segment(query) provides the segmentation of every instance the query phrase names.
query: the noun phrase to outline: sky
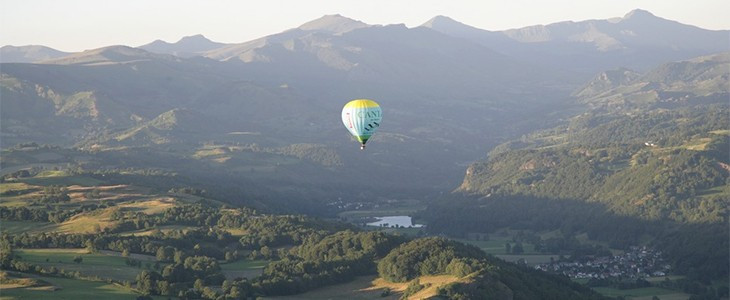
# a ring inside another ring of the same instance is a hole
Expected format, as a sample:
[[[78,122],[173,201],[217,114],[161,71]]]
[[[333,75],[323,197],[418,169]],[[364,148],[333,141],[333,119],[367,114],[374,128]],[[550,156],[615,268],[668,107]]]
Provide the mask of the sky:
[[[338,14],[370,24],[404,24],[409,27],[419,26],[435,16],[444,15],[471,26],[492,31],[565,21],[576,21],[621,17],[633,9],[648,10],[656,16],[707,29],[730,29],[730,1],[726,0],[534,0],[471,0],[359,0],[260,0],[254,1],[240,0],[56,0],[0,0],[0,46],[44,45],[62,51],[73,52],[113,45],[139,46],[159,39],[173,43],[185,36],[202,34],[213,41],[227,43],[240,43],[293,28],[327,14]]]

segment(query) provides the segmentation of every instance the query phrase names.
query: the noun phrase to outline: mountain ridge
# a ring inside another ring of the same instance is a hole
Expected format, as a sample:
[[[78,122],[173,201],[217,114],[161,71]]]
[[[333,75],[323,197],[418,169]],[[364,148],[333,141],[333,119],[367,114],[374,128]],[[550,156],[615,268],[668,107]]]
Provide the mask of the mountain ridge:
[[[475,42],[501,53],[532,62],[537,62],[536,57],[548,57],[565,66],[575,65],[579,70],[588,69],[588,74],[607,69],[613,63],[620,61],[627,62],[622,67],[637,69],[646,69],[663,61],[683,59],[725,50],[730,42],[730,30],[708,30],[659,17],[646,10],[634,9],[621,17],[591,20],[558,22],[545,25],[534,25],[500,31],[491,31],[464,24],[445,16],[437,16],[417,27],[427,28]],[[171,54],[183,57],[204,56],[219,60],[238,60],[246,62],[271,60],[269,56],[256,51],[277,35],[301,35],[316,32],[341,35],[360,29],[382,25],[372,25],[337,14],[323,16],[286,31],[235,44],[224,44],[211,41],[200,34],[184,37],[174,43],[157,40],[138,47],[156,53]],[[583,57],[587,55],[594,60],[600,53],[611,53],[610,62],[602,62],[591,68]],[[13,58],[12,62],[34,62],[57,56],[40,58]],[[32,57],[29,50],[19,50],[24,55]],[[663,27],[670,28],[661,32],[650,29]],[[660,53],[648,54],[661,49]],[[580,47],[589,47],[580,51]],[[649,28],[640,30],[635,28]]]
[[[361,28],[369,27],[372,26],[359,21],[342,16],[338,14],[326,15],[317,19],[307,22],[296,28],[307,31],[324,31],[336,34],[340,34]]]
[[[143,49],[149,52],[165,54],[169,54],[185,58],[202,55],[204,52],[223,47],[228,44],[214,42],[207,38],[201,34],[195,34],[197,35],[187,36],[182,38],[174,43],[169,43],[161,40],[157,40],[147,44],[136,47],[142,49]]]
[[[707,30],[658,17],[647,11],[638,9],[627,13],[624,17],[601,20],[569,21],[553,23],[546,25],[536,25],[494,32],[473,27],[445,18],[435,18],[423,25],[434,30],[473,41],[501,53],[507,53],[514,57],[536,64],[549,64],[571,69],[589,76],[616,65],[632,69],[645,70],[663,62],[684,59],[728,50],[730,42],[730,30]]]
[[[45,46],[39,45],[15,46],[7,45],[0,48],[0,63],[29,63],[61,57],[71,54],[71,53],[61,51]]]
[[[170,61],[179,61],[178,57],[172,55],[152,53],[142,49],[121,45],[115,45],[85,51],[53,59],[38,62],[42,64],[63,65],[97,65],[104,64],[127,63],[143,60],[149,60],[158,59]]]

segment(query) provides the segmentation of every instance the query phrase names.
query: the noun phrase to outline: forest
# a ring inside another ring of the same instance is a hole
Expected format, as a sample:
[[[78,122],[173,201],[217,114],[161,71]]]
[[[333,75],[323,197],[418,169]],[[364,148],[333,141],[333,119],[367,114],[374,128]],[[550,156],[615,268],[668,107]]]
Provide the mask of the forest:
[[[470,279],[462,283],[443,288],[440,293],[449,297],[466,299],[507,293],[514,295],[515,299],[530,299],[535,295],[553,295],[557,299],[564,295],[573,295],[578,299],[603,298],[586,288],[555,276],[511,265],[489,257],[477,248],[441,238],[424,238],[416,239],[374,231],[365,231],[343,223],[320,220],[303,216],[259,214],[249,209],[218,208],[197,204],[172,207],[155,216],[116,214],[116,218],[131,229],[148,229],[163,225],[195,225],[200,229],[164,231],[156,231],[147,236],[125,236],[118,233],[124,226],[91,234],[24,233],[16,235],[3,234],[0,238],[2,253],[0,260],[3,270],[50,276],[90,279],[78,272],[28,263],[21,255],[14,254],[14,249],[83,248],[90,252],[113,251],[123,253],[129,265],[142,265],[129,254],[143,254],[154,258],[154,264],[142,269],[132,281],[121,281],[116,283],[133,289],[143,295],[165,295],[188,299],[243,299],[254,296],[295,294],[321,287],[349,281],[358,276],[376,274],[394,282],[408,281],[423,275],[447,274]],[[253,258],[270,260],[260,276],[252,278],[227,278],[222,272],[221,263],[228,263]],[[36,221],[38,213],[27,213],[23,209],[5,209],[1,217],[6,220]],[[542,287],[521,285],[522,280],[554,282],[559,284]],[[225,228],[244,228],[247,232],[239,238],[233,237]],[[77,264],[84,264],[83,259],[78,259]],[[243,257],[241,253],[249,253],[249,257]]]
[[[537,131],[495,147],[484,160],[470,165],[463,183],[454,193],[432,202],[416,216],[428,224],[429,233],[462,236],[472,233],[493,233],[506,228],[534,233],[559,232],[558,237],[542,237],[533,235],[531,242],[537,251],[556,252],[578,259],[614,249],[627,249],[631,246],[646,245],[661,249],[676,273],[687,275],[684,290],[713,299],[726,292],[715,293],[714,280],[727,277],[730,254],[728,219],[730,171],[730,142],[727,104],[722,102],[723,97],[686,97],[682,102],[670,97],[653,102],[635,104],[628,101],[631,94],[609,94],[606,98],[614,97],[625,101],[623,106],[604,106],[603,99],[587,101],[594,107],[556,127]],[[584,244],[574,238],[582,235],[601,243]]]

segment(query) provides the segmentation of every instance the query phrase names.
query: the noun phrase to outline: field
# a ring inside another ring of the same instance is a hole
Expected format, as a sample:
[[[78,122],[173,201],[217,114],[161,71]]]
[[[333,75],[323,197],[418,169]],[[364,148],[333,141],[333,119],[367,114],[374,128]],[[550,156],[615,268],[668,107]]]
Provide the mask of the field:
[[[113,225],[118,222],[110,220],[112,209],[105,209],[103,210],[96,210],[79,214],[64,222],[58,225],[58,227],[56,231],[64,233],[94,233],[104,229]]]
[[[241,260],[231,263],[220,264],[222,271],[228,279],[233,279],[239,277],[246,278],[250,279],[261,275],[264,267],[268,264],[268,261],[262,260]]]
[[[498,255],[496,254],[505,255],[510,253],[506,253],[505,244],[509,243],[512,246],[516,245],[511,236],[489,235],[489,240],[485,241],[481,240],[455,239],[457,241],[464,243],[473,245],[478,247],[488,254]],[[527,243],[522,243],[524,252],[523,251],[522,255],[542,255],[542,253],[534,251],[534,245]]]
[[[68,271],[78,271],[84,276],[93,277],[95,276],[103,279],[107,278],[122,281],[126,280],[133,281],[137,275],[142,269],[126,265],[127,258],[119,256],[93,253],[89,253],[84,249],[16,249],[13,254],[20,256],[22,260],[46,268],[54,267]],[[76,256],[81,256],[82,260],[79,264],[73,261]]]
[[[4,232],[15,234],[23,232],[35,233],[41,232],[80,233],[95,233],[108,227],[117,225],[118,221],[110,219],[112,214],[115,210],[140,212],[149,215],[162,213],[167,209],[177,205],[179,200],[186,202],[187,197],[174,195],[158,194],[145,187],[118,184],[114,185],[99,185],[104,183],[94,178],[83,176],[70,176],[62,171],[43,171],[34,177],[17,179],[13,182],[0,183],[0,192],[4,194],[0,201],[0,205],[8,207],[44,208],[49,206],[64,209],[71,209],[90,204],[115,205],[111,207],[82,212],[73,216],[61,223],[56,224],[45,222],[21,221],[1,221],[0,228]],[[44,186],[57,185],[64,188],[70,199],[66,202],[45,204],[40,202]],[[149,234],[146,232],[135,232],[140,235]]]
[[[534,245],[527,243],[523,243],[524,252],[520,254],[510,254],[506,253],[505,244],[510,243],[513,247],[515,243],[513,242],[511,237],[505,237],[490,235],[490,239],[487,241],[456,239],[457,241],[477,246],[485,252],[496,256],[499,258],[509,262],[516,262],[521,259],[524,259],[527,264],[531,266],[543,263],[549,263],[551,257],[557,261],[559,255],[543,254],[534,250]]]
[[[127,231],[119,235],[122,236],[148,236],[152,234],[157,231],[164,233],[168,233],[172,231],[180,230],[184,232],[193,229],[198,228],[193,226],[179,225],[161,225],[156,227],[152,229],[142,229],[131,231]]]
[[[73,279],[41,276],[27,275],[29,277],[41,280],[49,284],[44,286],[32,287],[2,288],[1,300],[22,299],[47,300],[67,299],[72,300],[94,299],[117,300],[128,300],[136,298],[139,295],[124,287],[117,285],[104,282],[85,281]],[[158,299],[166,299],[161,297],[155,297]]]
[[[0,195],[3,195],[0,198],[0,205],[4,206],[13,207],[21,206],[25,205],[25,200],[32,198],[32,194],[38,190],[38,187],[19,182],[15,182],[11,183],[0,183]]]
[[[158,197],[160,198],[149,199],[145,201],[140,201],[130,202],[119,205],[122,210],[129,210],[133,211],[140,212],[150,215],[163,213],[167,209],[173,207],[175,203],[175,199],[171,197]]]
[[[685,276],[679,275],[668,275],[670,276],[658,277],[653,277],[645,278],[648,282],[653,283],[662,282],[668,279],[673,281],[685,278]]]
[[[422,276],[418,278],[420,284],[428,286],[407,298],[410,299],[426,299],[437,295],[438,288],[454,282],[467,282],[469,277],[461,278],[451,275],[436,275],[434,276]],[[372,281],[372,286],[367,289],[381,290],[384,288],[388,288],[392,291],[403,292],[407,287],[410,282],[400,283],[391,283],[381,278]]]
[[[387,216],[410,215],[417,211],[425,209],[425,207],[421,202],[414,200],[400,200],[393,203],[376,209],[364,210],[355,210],[345,211],[338,214],[338,217],[343,218],[349,221],[362,219],[365,218],[369,218]]]
[[[425,231],[425,229],[421,228],[383,228],[371,226],[366,226],[365,229],[368,230],[377,230],[391,234],[398,234],[411,237],[418,237],[423,235]]]
[[[25,183],[15,182],[17,183],[1,183],[0,186],[0,194],[4,194],[12,191],[19,192],[31,189],[33,187]]]
[[[30,178],[26,178],[18,179],[18,181],[32,185],[47,186],[53,185],[68,186],[74,185],[89,186],[93,186],[101,184],[103,182],[97,179],[86,176],[65,176],[61,174],[53,173],[52,176],[38,176]]]
[[[523,254],[521,255],[495,255],[499,258],[509,262],[516,262],[521,259],[524,259],[527,265],[532,266],[539,264],[548,263],[552,260],[549,259],[552,258],[557,261],[559,255],[533,255]]]
[[[361,276],[350,282],[337,285],[324,287],[300,294],[291,296],[267,297],[262,299],[296,300],[315,300],[320,299],[341,300],[349,300],[347,299],[358,300],[375,299],[394,300],[399,299],[400,295],[397,293],[392,293],[388,296],[382,297],[381,296],[385,288],[372,288],[373,286],[372,282],[375,280],[375,276]]]
[[[656,287],[652,287],[633,289],[621,290],[613,288],[601,287],[594,288],[594,290],[606,296],[613,297],[625,297],[626,299],[641,300],[650,300],[653,296],[657,296],[664,300],[684,300],[689,299],[690,295],[674,291]]]
[[[263,299],[272,299],[289,300],[300,299],[304,300],[311,299],[330,299],[334,300],[341,299],[345,300],[350,299],[356,300],[363,299],[383,299],[392,300],[399,299],[402,293],[408,285],[408,283],[391,283],[375,276],[361,276],[350,282],[321,288],[301,294],[291,296],[271,297],[267,297]],[[436,290],[440,287],[447,284],[463,280],[451,275],[440,275],[436,276],[424,276],[419,278],[420,284],[431,284],[431,286],[420,291],[408,298],[411,299],[425,299],[436,295]],[[383,296],[383,292],[387,289],[391,291],[388,296]]]
[[[15,234],[19,234],[24,232],[31,233],[48,232],[55,231],[57,225],[53,223],[42,222],[22,221],[10,221],[0,220],[0,231],[3,233]]]
[[[244,235],[248,233],[248,231],[244,229],[238,228],[225,228],[224,230],[228,231],[232,236],[237,236],[239,237]]]

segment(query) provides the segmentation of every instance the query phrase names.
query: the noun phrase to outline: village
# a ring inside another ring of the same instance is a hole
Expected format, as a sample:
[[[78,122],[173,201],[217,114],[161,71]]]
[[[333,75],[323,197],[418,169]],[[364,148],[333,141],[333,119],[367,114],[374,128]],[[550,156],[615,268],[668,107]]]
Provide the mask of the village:
[[[611,278],[632,279],[651,277],[659,277],[666,276],[666,274],[672,267],[663,260],[661,251],[646,247],[640,247],[632,246],[629,250],[620,255],[589,258],[576,261],[558,261],[536,265],[535,268],[543,271],[560,274],[577,279],[584,278],[588,279],[592,278],[603,279]]]

